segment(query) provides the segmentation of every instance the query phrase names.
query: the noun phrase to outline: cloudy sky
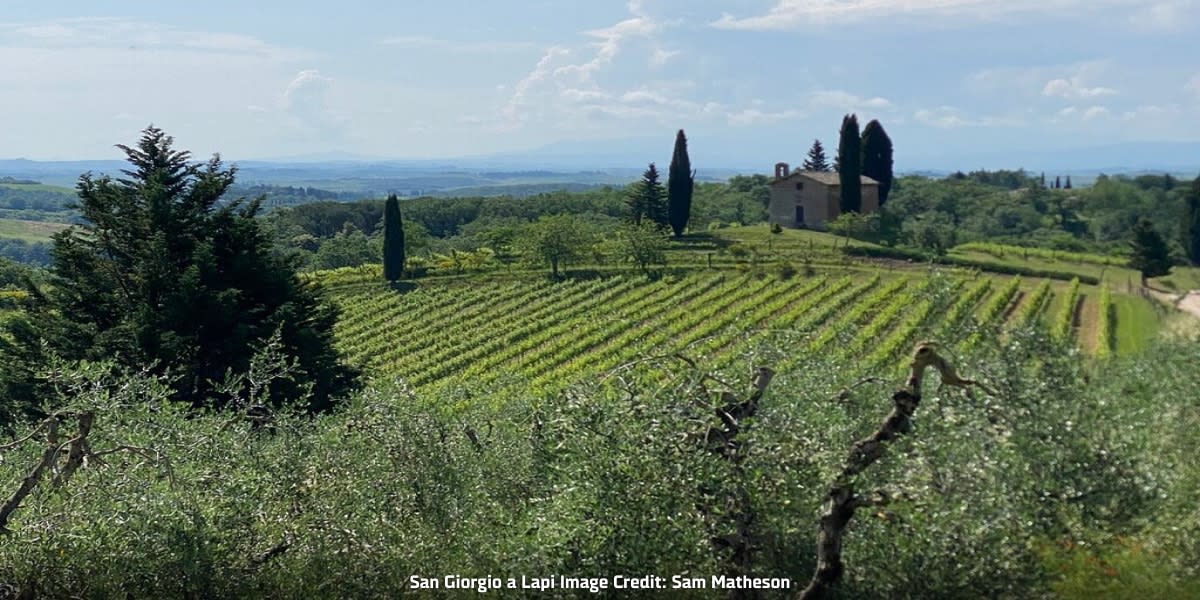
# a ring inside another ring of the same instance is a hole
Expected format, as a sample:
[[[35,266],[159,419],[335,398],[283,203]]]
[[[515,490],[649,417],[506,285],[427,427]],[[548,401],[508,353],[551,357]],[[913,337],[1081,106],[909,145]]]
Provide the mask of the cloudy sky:
[[[1200,0],[495,0],[288,2],[210,0],[203,3],[98,0],[7,1],[0,29],[0,158],[64,159],[119,158],[114,143],[131,143],[145,125],[154,122],[199,156],[217,152],[235,160],[342,152],[393,158],[437,158],[509,152],[546,146],[621,148],[622,140],[663,141],[666,156],[676,128],[688,130],[694,160],[733,166],[799,160],[814,137],[833,147],[843,113],[879,119],[896,142],[898,166],[923,166],[971,150],[1016,157],[1027,151],[1144,141],[1200,142]]]

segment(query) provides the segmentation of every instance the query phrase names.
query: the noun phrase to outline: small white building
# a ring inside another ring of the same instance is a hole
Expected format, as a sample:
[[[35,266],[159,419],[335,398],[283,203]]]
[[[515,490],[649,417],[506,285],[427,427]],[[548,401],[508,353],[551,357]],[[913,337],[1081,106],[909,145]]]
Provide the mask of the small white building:
[[[788,163],[776,163],[775,168],[775,177],[770,186],[769,220],[784,227],[824,229],[827,221],[834,219],[840,214],[840,181],[838,173],[817,171],[789,171]],[[868,176],[860,176],[862,193],[861,214],[878,211],[879,183]]]

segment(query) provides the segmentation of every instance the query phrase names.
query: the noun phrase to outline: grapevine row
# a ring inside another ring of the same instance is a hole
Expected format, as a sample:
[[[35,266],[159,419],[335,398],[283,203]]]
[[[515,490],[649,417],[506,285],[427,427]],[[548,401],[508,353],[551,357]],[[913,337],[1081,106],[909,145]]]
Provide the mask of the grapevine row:
[[[410,383],[415,386],[425,385],[452,373],[457,373],[478,362],[486,360],[525,340],[545,334],[547,321],[552,318],[557,322],[559,327],[571,325],[575,315],[584,313],[594,308],[600,309],[612,300],[621,301],[627,286],[633,281],[627,278],[617,285],[611,286],[599,293],[584,294],[585,299],[575,303],[576,296],[559,296],[553,304],[533,313],[520,312],[521,317],[514,322],[502,323],[503,327],[510,332],[506,335],[495,335],[491,328],[476,330],[469,340],[460,340],[435,357],[429,357],[422,368],[410,376]]]
[[[1116,322],[1115,308],[1113,304],[1109,287],[1101,287],[1099,298],[1099,310],[1096,355],[1100,357],[1106,357],[1112,354]]]
[[[1034,325],[1041,314],[1044,307],[1047,305],[1050,298],[1050,284],[1049,280],[1044,280],[1026,300],[1022,306],[1019,313],[1016,317],[1016,322],[1019,326],[1026,327]]]
[[[756,294],[770,282],[766,279],[734,282],[714,288],[708,298],[700,298],[686,305],[676,306],[654,318],[643,321],[630,330],[632,335],[618,347],[621,351],[610,356],[598,355],[589,358],[585,352],[563,353],[555,363],[547,365],[548,369],[533,381],[535,387],[545,385],[556,377],[548,368],[569,369],[574,372],[592,372],[614,367],[627,357],[643,355],[661,349],[675,339],[683,338],[687,332],[698,324],[749,296]]]
[[[937,306],[933,299],[926,296],[912,306],[895,329],[883,339],[867,358],[866,363],[872,366],[881,364],[898,356],[907,351],[913,337],[927,321]],[[986,279],[983,284],[979,284],[965,293],[957,296],[951,308],[963,305],[972,306],[990,285]],[[952,292],[962,285],[962,280],[957,280],[952,283],[950,291]],[[947,317],[953,316],[948,310]],[[943,325],[947,322],[943,320]]]
[[[1078,278],[1074,278],[1070,283],[1063,297],[1056,314],[1052,327],[1052,335],[1056,340],[1065,341],[1070,337],[1077,303],[1079,295],[1080,282]]]
[[[513,373],[530,373],[540,362],[557,361],[557,356],[564,353],[581,352],[601,344],[607,339],[631,327],[632,319],[648,311],[652,311],[670,298],[685,302],[709,292],[716,287],[719,280],[714,277],[700,282],[686,281],[667,286],[660,284],[644,285],[631,301],[619,302],[585,319],[564,319],[555,325],[548,327],[521,341],[511,344],[496,356],[487,358],[468,368],[463,375],[492,379],[499,375],[500,369]]]
[[[969,349],[978,343],[982,338],[984,329],[998,322],[1005,310],[1019,290],[1020,276],[1014,276],[1006,285],[995,293],[984,305],[981,311],[976,318],[977,329],[965,342],[964,349]]]
[[[852,328],[858,323],[870,312],[893,295],[898,293],[907,283],[906,278],[897,278],[868,296],[854,303],[851,309],[823,329],[819,335],[808,343],[807,350],[811,352],[817,351],[823,348],[836,337],[848,328]],[[832,308],[845,308],[836,305]]]
[[[906,290],[896,295],[891,302],[874,316],[855,336],[849,343],[841,347],[837,354],[841,358],[853,360],[865,351],[869,344],[876,343],[901,317],[901,313],[906,310],[912,310],[922,297],[925,290],[930,286],[931,280],[926,278],[911,290]]]

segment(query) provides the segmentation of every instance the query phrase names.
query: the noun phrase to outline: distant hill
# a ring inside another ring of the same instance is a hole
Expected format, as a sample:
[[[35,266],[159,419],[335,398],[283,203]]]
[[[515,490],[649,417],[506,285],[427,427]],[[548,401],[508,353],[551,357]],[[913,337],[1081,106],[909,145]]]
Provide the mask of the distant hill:
[[[345,152],[332,152],[264,160],[225,160],[239,165],[239,183],[312,187],[374,196],[389,193],[443,195],[454,189],[503,191],[506,186],[546,188],[557,185],[579,190],[580,186],[621,185],[636,180],[649,162],[656,162],[664,172],[670,159],[670,147],[656,136],[602,140],[557,142],[536,148],[484,155],[433,159],[392,159]],[[957,171],[1025,168],[1028,172],[1079,177],[1078,183],[1089,181],[1099,174],[1170,173],[1189,178],[1200,172],[1200,142],[1140,142],[1069,148],[1036,148],[1018,153],[970,149],[932,154],[904,153],[899,145],[895,168],[901,173],[941,176]],[[86,172],[118,174],[127,164],[116,160],[39,161],[12,159],[0,160],[0,176],[73,188],[79,174]],[[691,151],[699,181],[722,181],[739,174],[768,173],[773,162],[728,154],[720,140],[706,140]],[[798,149],[793,156],[778,159],[797,161],[803,152]]]

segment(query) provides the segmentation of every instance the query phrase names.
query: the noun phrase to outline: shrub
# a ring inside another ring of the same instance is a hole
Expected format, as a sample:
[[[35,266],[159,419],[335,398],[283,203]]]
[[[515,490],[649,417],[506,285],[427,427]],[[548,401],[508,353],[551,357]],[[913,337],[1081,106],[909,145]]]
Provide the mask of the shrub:
[[[848,255],[918,261],[924,261],[978,269],[984,271],[1006,274],[1019,275],[1069,281],[1077,278],[1083,283],[1094,285],[1100,283],[1097,277],[1069,272],[1030,268],[1017,265],[1008,265],[947,255],[935,256],[916,251],[893,247],[892,248],[859,246],[849,246],[841,250]]]

